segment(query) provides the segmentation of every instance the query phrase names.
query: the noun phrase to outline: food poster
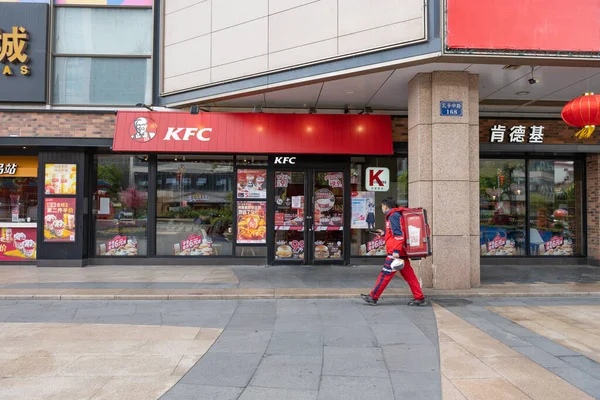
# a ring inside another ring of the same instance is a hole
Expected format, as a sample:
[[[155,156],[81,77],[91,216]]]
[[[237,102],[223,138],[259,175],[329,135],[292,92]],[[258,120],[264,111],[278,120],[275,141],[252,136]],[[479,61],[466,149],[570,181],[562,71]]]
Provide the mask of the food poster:
[[[276,259],[304,259],[304,240],[294,240],[288,241],[282,240],[277,242],[276,255]]]
[[[23,261],[36,259],[37,237],[37,228],[1,228],[0,247],[0,261]]]
[[[44,213],[44,242],[75,242],[75,222],[76,202],[76,198],[45,198]]]
[[[214,253],[212,240],[209,238],[204,238],[203,236],[192,234],[187,239],[173,245],[173,254],[177,256],[212,256]]]
[[[286,188],[288,187],[292,177],[292,173],[290,172],[277,172],[275,176],[275,187],[278,188]]]
[[[329,187],[334,188],[342,188],[343,186],[343,173],[341,172],[336,172],[334,173],[326,173],[324,177],[325,181],[327,181]]]
[[[572,239],[567,239],[562,236],[558,235],[554,235],[549,239],[542,244],[539,245],[539,255],[544,256],[573,256],[573,243]]]
[[[266,244],[266,202],[258,201],[237,201],[237,244]]]
[[[263,169],[239,169],[237,173],[237,198],[260,199],[266,199],[266,181],[267,171]]]
[[[373,240],[361,245],[360,252],[361,256],[384,256],[388,253],[386,253],[385,241],[383,237],[376,236]]]
[[[99,245],[99,250],[98,254],[102,256],[138,256],[137,240],[136,236],[132,237],[118,235],[114,237],[114,238],[107,242]]]
[[[516,253],[516,245],[514,240],[508,238],[505,233],[497,232],[493,239],[486,241],[481,247],[481,255],[490,256],[514,256]]]
[[[314,208],[315,212],[315,225],[321,225],[325,226],[330,225],[342,225],[342,216],[339,214],[332,213],[335,203],[335,195],[328,189],[317,189],[314,196],[315,200]]]
[[[341,241],[333,242],[326,243],[322,241],[315,241],[314,254],[315,259],[340,258],[342,257],[342,252],[341,247],[342,243]]]
[[[375,192],[353,192],[351,201],[352,209],[351,229],[375,229]]]
[[[275,212],[275,223],[276,229],[283,230],[302,230],[304,226],[304,218],[297,212],[292,213],[288,212]]]
[[[77,164],[45,164],[45,194],[74,195],[76,194],[76,184]]]

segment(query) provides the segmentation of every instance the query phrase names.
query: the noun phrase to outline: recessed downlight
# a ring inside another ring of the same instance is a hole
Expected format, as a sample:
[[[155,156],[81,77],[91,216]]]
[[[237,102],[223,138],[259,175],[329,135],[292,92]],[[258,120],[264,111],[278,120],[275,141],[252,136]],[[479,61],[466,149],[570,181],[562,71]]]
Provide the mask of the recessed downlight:
[[[524,96],[529,94],[531,92],[527,91],[520,91],[515,94],[519,96]]]

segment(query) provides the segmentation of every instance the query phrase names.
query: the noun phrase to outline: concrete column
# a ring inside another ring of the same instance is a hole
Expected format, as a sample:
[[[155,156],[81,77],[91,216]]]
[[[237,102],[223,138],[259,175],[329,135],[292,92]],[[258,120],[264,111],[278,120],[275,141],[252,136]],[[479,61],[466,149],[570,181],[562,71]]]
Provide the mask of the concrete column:
[[[463,72],[434,72],[416,75],[409,83],[409,144],[409,206],[420,207],[427,209],[432,230],[433,257],[416,264],[417,273],[423,282],[423,286],[439,289],[461,289],[480,286],[479,217],[479,113],[478,76]],[[440,116],[440,101],[463,101],[463,116]]]
[[[600,191],[600,156],[597,154],[588,154],[586,158],[586,181],[587,203],[587,252],[589,265],[600,265]]]

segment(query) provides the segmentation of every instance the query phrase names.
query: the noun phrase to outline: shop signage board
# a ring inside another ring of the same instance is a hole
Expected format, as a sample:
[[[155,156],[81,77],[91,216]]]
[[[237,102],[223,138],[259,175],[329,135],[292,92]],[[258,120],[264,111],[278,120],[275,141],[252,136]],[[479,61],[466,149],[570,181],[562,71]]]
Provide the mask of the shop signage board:
[[[365,174],[366,178],[365,187],[367,191],[378,192],[386,192],[389,190],[390,178],[390,173],[388,168],[380,167],[371,167],[366,169],[366,173]]]
[[[463,116],[463,101],[440,101],[440,116]]]
[[[30,3],[0,2],[0,102],[46,102],[46,74],[48,13],[49,4],[37,3]]]
[[[16,156],[14,157],[0,157],[0,177],[33,177],[37,178],[38,162],[38,157]]]
[[[599,58],[600,38],[597,23],[584,23],[598,14],[598,0],[579,0],[575,3],[566,1],[555,1],[535,0],[524,2],[520,0],[491,1],[471,0],[445,0],[445,51],[474,55],[481,54],[517,54],[521,56],[530,54],[559,57],[571,56],[583,53],[588,57]]]
[[[490,130],[490,143],[519,143],[540,144],[544,144],[544,131],[545,127],[540,125],[527,127],[523,125],[517,125],[509,127],[502,125],[494,125]]]
[[[119,111],[117,118],[113,150],[119,152],[218,153],[259,154],[317,154],[346,155],[352,154],[375,155],[393,155],[392,130],[391,117],[382,115],[333,115],[299,114],[233,113],[201,113],[197,115],[178,112],[147,112]],[[293,156],[281,157],[281,163],[289,164]]]

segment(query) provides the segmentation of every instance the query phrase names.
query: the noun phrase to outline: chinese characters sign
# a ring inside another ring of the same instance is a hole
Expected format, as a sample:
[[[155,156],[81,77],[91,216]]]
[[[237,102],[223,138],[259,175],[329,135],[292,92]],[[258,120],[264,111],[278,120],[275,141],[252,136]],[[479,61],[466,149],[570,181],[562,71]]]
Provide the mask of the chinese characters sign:
[[[76,198],[45,198],[44,209],[44,242],[75,242],[75,224],[76,202]]]
[[[2,228],[0,240],[0,261],[23,261],[36,259],[36,240],[37,232],[36,228]]]
[[[197,235],[191,234],[187,239],[175,244],[173,251],[174,255],[181,256],[212,256],[214,253],[213,244],[211,239],[202,235]]]
[[[242,244],[262,244],[266,243],[266,202],[252,201],[237,201],[237,243]]]
[[[440,116],[463,116],[463,101],[440,101]]]
[[[9,31],[3,31],[0,27],[0,63],[5,64],[2,68],[2,74],[6,76],[11,76],[15,74],[14,68],[10,65],[6,65],[7,62],[18,67],[19,74],[26,76],[30,75],[30,68],[26,65],[29,61],[29,57],[26,52],[29,39],[29,35],[26,29],[21,26],[12,26]]]
[[[287,188],[291,179],[291,173],[287,172],[279,172],[277,173],[276,174],[276,188]]]
[[[137,238],[118,235],[111,240],[105,243],[99,245],[99,250],[98,254],[105,256],[138,256],[137,242]]]
[[[33,177],[37,178],[37,164],[38,162],[37,157],[21,157],[17,156],[15,157],[8,157],[0,159],[0,176],[7,177]]]
[[[250,169],[239,169],[237,173],[237,194],[238,198],[251,198],[266,199],[266,187],[265,183],[267,170],[261,169],[252,170]]]
[[[506,126],[500,125],[494,125],[491,129],[490,143],[519,143],[542,144],[544,139],[544,126],[532,126],[528,128],[522,125],[512,126],[508,130]]]
[[[76,194],[76,178],[77,166],[74,164],[45,164],[45,193],[49,194],[72,195]]]

